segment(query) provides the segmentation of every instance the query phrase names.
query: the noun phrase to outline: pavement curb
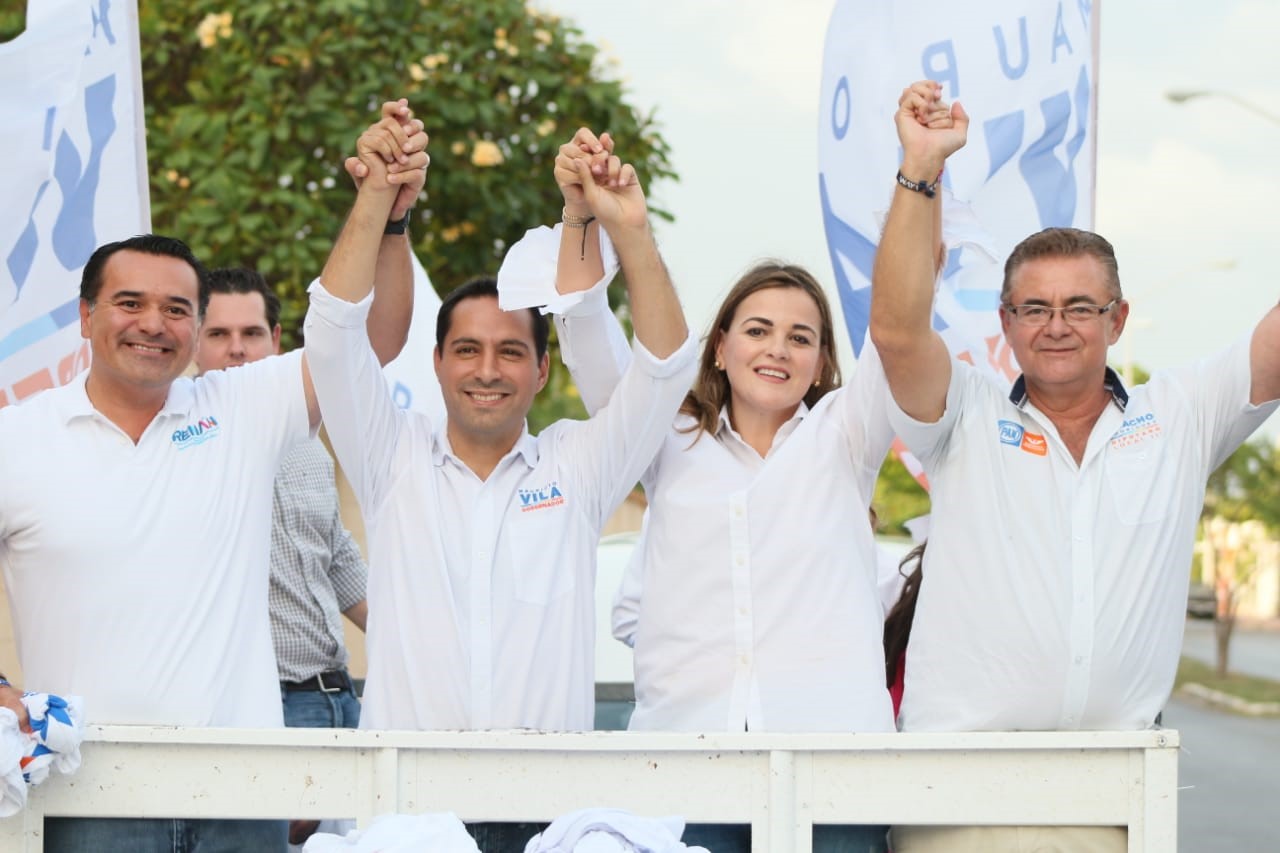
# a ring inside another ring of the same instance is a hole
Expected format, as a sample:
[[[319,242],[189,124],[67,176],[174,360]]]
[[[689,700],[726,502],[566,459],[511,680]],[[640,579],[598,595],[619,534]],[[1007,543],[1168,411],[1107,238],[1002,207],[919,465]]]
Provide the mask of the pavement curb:
[[[1225,708],[1247,716],[1280,716],[1280,702],[1252,702],[1224,692],[1212,689],[1197,683],[1186,683],[1180,687],[1179,692],[1188,695],[1215,706]]]

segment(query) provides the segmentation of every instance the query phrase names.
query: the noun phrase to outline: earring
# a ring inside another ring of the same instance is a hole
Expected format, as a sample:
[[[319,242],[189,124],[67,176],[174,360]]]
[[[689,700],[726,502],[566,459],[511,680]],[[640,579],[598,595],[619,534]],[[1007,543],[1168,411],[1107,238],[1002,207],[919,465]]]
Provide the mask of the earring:
[[[819,387],[820,383],[820,380],[815,379],[813,383],[813,387],[815,388]]]
[[[714,363],[715,369],[719,371],[723,371],[724,369],[723,365],[717,360]]]

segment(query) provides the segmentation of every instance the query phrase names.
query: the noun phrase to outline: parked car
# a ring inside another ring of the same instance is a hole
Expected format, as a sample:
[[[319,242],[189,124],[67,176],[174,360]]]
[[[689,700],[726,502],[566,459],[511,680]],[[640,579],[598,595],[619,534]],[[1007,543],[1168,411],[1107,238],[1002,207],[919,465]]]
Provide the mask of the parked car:
[[[1216,594],[1212,585],[1201,583],[1191,583],[1189,590],[1187,608],[1188,615],[1197,618],[1214,618],[1216,611]]]

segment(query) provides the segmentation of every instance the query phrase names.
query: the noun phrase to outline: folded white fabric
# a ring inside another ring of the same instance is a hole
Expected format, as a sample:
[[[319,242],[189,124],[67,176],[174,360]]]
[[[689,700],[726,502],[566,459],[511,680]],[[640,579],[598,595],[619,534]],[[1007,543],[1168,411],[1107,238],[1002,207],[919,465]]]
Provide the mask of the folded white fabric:
[[[685,825],[684,819],[677,816],[654,818],[641,817],[625,810],[608,808],[589,808],[562,815],[552,822],[545,831],[530,840],[525,849],[525,853],[685,853],[708,853],[704,847],[687,847],[680,841]]]
[[[425,850],[434,853],[479,853],[478,848],[461,821],[452,813],[415,815],[386,815],[376,818],[365,830],[353,830],[344,837],[332,834],[318,833],[312,836],[303,847],[304,853],[420,853]]]
[[[23,695],[22,701],[27,710],[32,730],[30,734],[20,730],[16,714],[10,709],[0,707],[0,816],[10,816],[26,806],[28,786],[40,784],[54,771],[67,775],[78,769],[81,763],[80,748],[84,731],[83,700],[77,696],[64,698],[56,695],[30,692]]]
[[[498,273],[499,301],[501,309],[509,311],[536,306],[543,313],[565,314],[589,296],[595,289],[560,295],[555,288],[560,240],[564,225],[558,224],[551,228],[540,226],[528,230],[523,238],[508,249]],[[599,228],[599,242],[604,268],[603,282],[607,283],[615,277],[619,267],[616,252],[604,229]]]

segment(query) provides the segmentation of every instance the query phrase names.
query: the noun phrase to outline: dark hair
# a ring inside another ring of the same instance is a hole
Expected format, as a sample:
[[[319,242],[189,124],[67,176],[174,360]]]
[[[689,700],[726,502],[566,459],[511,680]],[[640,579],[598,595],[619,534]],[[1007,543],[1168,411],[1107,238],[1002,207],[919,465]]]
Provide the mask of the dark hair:
[[[1011,294],[1013,275],[1019,267],[1029,261],[1054,257],[1067,258],[1085,256],[1096,258],[1102,266],[1109,291],[1115,299],[1122,299],[1122,293],[1118,271],[1118,263],[1111,243],[1096,233],[1070,227],[1052,227],[1028,236],[1015,247],[1006,261],[1000,301],[1007,304]]]
[[[268,328],[273,330],[279,323],[281,311],[281,303],[279,298],[270,287],[263,276],[255,270],[243,267],[216,268],[208,272],[209,285],[211,293],[232,294],[260,294],[264,302],[265,316]]]
[[[436,347],[443,354],[446,339],[451,325],[451,316],[457,304],[467,299],[486,297],[498,298],[498,287],[495,279],[488,277],[481,277],[472,279],[449,292],[444,298],[438,311],[436,325]],[[549,337],[549,320],[537,308],[527,308],[530,314],[536,354],[539,362],[547,352]]]
[[[899,665],[907,647],[912,627],[922,579],[923,558],[927,543],[922,543],[910,551],[900,562],[899,571],[906,579],[898,600],[885,617],[883,639],[886,669],[886,686],[891,688],[896,683]],[[907,574],[905,570],[913,561],[915,568]]]
[[[111,255],[124,250],[159,256],[173,257],[186,262],[196,274],[198,287],[198,314],[203,317],[210,295],[208,272],[184,241],[161,235],[145,234],[118,241],[104,244],[94,251],[83,268],[80,289],[80,298],[93,306],[101,290],[103,270]]]
[[[689,432],[714,432],[722,409],[731,399],[731,389],[726,373],[716,367],[716,347],[729,328],[740,304],[755,292],[771,288],[795,288],[807,294],[814,300],[820,316],[819,343],[822,363],[816,386],[810,388],[803,399],[811,408],[828,392],[840,386],[842,381],[836,352],[832,314],[827,298],[821,286],[808,271],[801,267],[776,261],[767,261],[756,265],[737,281],[721,305],[705,340],[698,371],[692,388],[681,405],[680,412],[692,416],[697,423]]]

